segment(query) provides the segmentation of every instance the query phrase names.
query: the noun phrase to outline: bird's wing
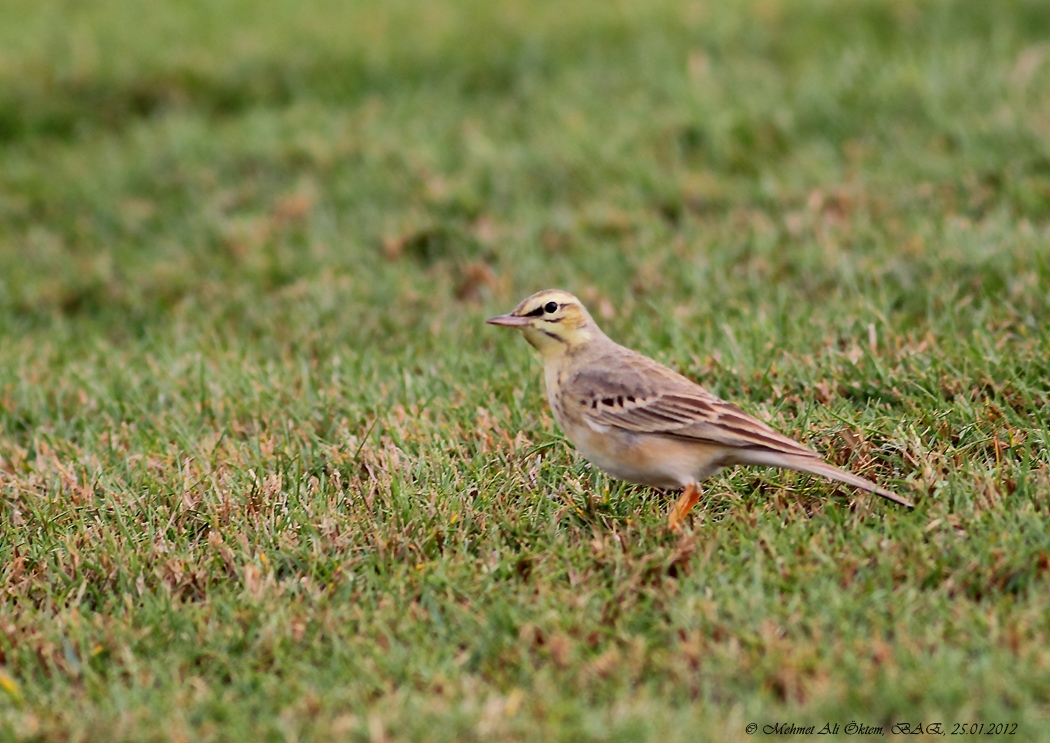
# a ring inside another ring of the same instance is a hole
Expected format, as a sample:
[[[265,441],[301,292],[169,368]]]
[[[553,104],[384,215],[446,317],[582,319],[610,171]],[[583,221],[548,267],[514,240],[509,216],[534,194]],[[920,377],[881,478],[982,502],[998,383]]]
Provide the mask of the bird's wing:
[[[573,375],[564,385],[565,406],[576,406],[589,426],[597,430],[610,425],[633,432],[659,434],[742,449],[757,449],[807,457],[818,457],[816,453],[710,393],[696,383],[633,351],[629,359],[607,364],[593,364]]]

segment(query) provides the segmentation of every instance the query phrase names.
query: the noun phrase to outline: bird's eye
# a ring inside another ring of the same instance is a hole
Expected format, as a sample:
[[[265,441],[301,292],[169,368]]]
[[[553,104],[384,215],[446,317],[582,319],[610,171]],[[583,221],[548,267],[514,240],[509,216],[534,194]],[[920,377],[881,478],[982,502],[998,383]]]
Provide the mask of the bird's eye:
[[[545,312],[549,314],[554,313],[558,308],[558,304],[553,301],[547,303],[544,307]]]

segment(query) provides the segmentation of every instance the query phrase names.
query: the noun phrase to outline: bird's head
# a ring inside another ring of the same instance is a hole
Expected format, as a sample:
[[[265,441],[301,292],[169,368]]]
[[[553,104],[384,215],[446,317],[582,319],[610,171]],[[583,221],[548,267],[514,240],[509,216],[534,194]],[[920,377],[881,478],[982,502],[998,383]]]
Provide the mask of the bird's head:
[[[551,358],[583,345],[602,334],[581,301],[568,292],[553,289],[538,292],[525,299],[510,313],[490,318],[485,322],[490,324],[521,329],[527,341],[541,352],[544,358]]]

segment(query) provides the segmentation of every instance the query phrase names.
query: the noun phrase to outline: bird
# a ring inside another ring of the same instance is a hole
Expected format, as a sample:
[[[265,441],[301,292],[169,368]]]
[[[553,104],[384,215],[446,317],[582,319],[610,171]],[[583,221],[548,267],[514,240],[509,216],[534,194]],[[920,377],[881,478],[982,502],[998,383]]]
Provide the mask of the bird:
[[[571,443],[592,463],[615,479],[662,489],[683,491],[668,513],[668,529],[677,532],[700,497],[700,483],[726,467],[738,465],[769,466],[817,475],[871,492],[905,507],[914,508],[909,500],[867,479],[828,463],[816,452],[707,391],[703,386],[646,356],[614,342],[600,328],[579,299],[567,291],[552,289],[531,294],[509,313],[489,318],[486,323],[520,330],[543,360],[546,395],[555,420]]]

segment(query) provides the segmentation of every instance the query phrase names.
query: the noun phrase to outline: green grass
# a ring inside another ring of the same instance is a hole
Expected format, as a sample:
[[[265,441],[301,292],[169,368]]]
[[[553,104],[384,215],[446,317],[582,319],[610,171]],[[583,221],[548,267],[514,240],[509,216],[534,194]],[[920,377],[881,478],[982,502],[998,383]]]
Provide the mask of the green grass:
[[[760,0],[728,3],[490,2],[178,2],[7,0],[0,42],[0,737],[16,740],[747,740],[746,723],[771,724],[1018,723],[1015,740],[1050,740],[1050,4],[1037,0]],[[842,464],[910,495],[913,513],[806,476],[741,468],[712,480],[686,536],[665,534],[666,495],[610,481],[578,458],[551,420],[527,344],[481,321],[550,285],[579,293],[615,339],[667,362]]]

